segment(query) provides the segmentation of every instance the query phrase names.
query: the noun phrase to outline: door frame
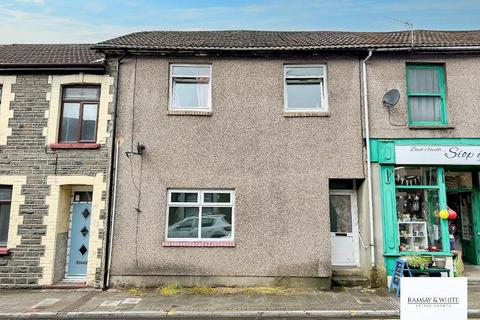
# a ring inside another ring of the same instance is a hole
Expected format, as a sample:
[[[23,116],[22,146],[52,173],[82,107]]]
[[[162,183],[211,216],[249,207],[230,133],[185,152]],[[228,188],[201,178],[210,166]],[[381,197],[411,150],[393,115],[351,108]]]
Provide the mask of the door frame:
[[[86,275],[81,277],[77,276],[70,276],[68,273],[68,268],[70,256],[70,252],[71,232],[72,228],[73,208],[74,203],[90,203],[93,211],[93,201],[87,202],[81,201],[83,202],[78,202],[74,201],[74,196],[75,192],[93,192],[92,187],[86,186],[73,186],[71,190],[71,197],[69,213],[68,234],[66,251],[65,268],[64,277],[64,281],[69,282],[67,281],[74,282],[85,282],[87,277],[87,273]]]
[[[357,203],[357,193],[356,189],[329,189],[329,198],[331,194],[332,195],[349,195],[351,198],[351,207],[352,229],[352,234],[354,246],[354,264],[333,264],[333,256],[332,259],[332,266],[347,267],[360,267],[360,254],[359,231],[358,206]],[[334,233],[335,232],[330,232],[330,241]],[[330,251],[332,248],[332,244],[331,242]],[[330,208],[330,200],[329,202],[329,210]]]
[[[473,236],[473,244],[475,248],[475,257],[476,265],[480,265],[480,171],[477,166],[473,167],[469,166],[445,166],[444,169],[445,175],[447,171],[454,172],[467,172],[471,173],[472,177],[472,189],[446,189],[446,193],[451,192],[469,192],[471,196],[471,208]],[[462,251],[463,249],[463,242],[462,244]]]

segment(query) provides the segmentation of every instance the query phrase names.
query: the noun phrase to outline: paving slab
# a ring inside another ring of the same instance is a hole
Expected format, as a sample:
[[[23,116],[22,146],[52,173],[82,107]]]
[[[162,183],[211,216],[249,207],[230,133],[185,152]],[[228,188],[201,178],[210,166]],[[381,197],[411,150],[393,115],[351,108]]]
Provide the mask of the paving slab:
[[[376,291],[355,289],[327,291],[310,291],[299,294],[269,295],[255,294],[233,294],[195,295],[185,294],[165,296],[154,290],[146,290],[139,296],[130,295],[127,290],[110,290],[106,291],[66,289],[62,290],[0,290],[0,319],[36,319],[40,318],[57,319],[188,319],[283,319],[306,319],[397,319],[399,315],[399,302],[396,297],[385,295],[384,291]],[[469,306],[471,318],[480,318],[480,288],[470,288],[469,293]]]

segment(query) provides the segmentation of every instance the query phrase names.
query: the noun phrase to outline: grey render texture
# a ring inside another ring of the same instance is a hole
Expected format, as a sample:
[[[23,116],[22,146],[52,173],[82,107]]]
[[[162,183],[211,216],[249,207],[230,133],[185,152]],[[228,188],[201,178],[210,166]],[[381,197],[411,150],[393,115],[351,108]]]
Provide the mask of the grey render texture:
[[[244,280],[251,283],[271,283],[276,278],[327,278],[331,276],[329,206],[329,178],[364,178],[359,76],[359,60],[348,56],[335,55],[313,58],[196,58],[130,57],[121,64],[120,73],[117,138],[121,143],[119,151],[118,181],[111,277],[112,284],[156,284],[172,281],[195,283],[236,284]],[[235,248],[186,248],[164,247],[166,198],[167,188],[206,188],[235,190]],[[330,115],[323,117],[286,117],[283,111],[283,68],[286,63],[327,64]],[[169,63],[208,63],[212,64],[212,112],[208,116],[168,114],[168,87]],[[131,148],[131,140],[146,145],[145,155],[130,160],[123,154]],[[197,280],[187,280],[181,276],[194,276]],[[133,183],[140,187],[140,192],[134,191]]]
[[[404,52],[374,52],[368,66],[371,136],[377,138],[452,137],[477,137],[477,116],[467,101],[478,101],[472,73],[479,64],[478,54],[432,53],[428,47],[467,47],[472,50],[479,45],[478,32],[447,32],[421,31],[415,33],[415,42],[423,48],[413,51],[408,33],[384,33],[365,35],[365,42],[342,45],[342,41],[358,34],[344,33],[314,33],[316,41],[307,33],[287,33],[250,32],[253,42],[241,41],[249,32],[144,32],[105,41],[94,47],[115,57],[124,49],[134,54],[126,59],[120,69],[118,123],[119,155],[131,149],[138,141],[146,146],[145,154],[132,160],[120,156],[111,276],[112,284],[158,285],[169,281],[187,284],[267,284],[329,278],[332,274],[329,221],[329,179],[356,179],[360,183],[365,177],[365,171],[361,63],[368,53],[367,48],[400,47]],[[162,246],[165,239],[166,193],[169,188],[223,188],[235,190],[235,248],[170,247]],[[406,115],[405,65],[409,62],[442,63],[446,67],[449,122],[454,128],[414,130],[389,124],[387,111],[381,104],[383,93],[396,87],[401,93],[401,101],[392,111],[392,120],[404,124]],[[307,114],[290,117],[283,112],[283,66],[289,64],[326,64],[329,111],[325,117],[313,117]],[[212,112],[205,114],[174,114],[168,111],[168,86],[169,66],[173,63],[206,63],[212,66]],[[364,243],[360,248],[360,267],[339,271],[370,276],[368,194],[364,183],[358,186],[359,227]],[[381,209],[378,186],[378,168],[373,167],[376,255],[378,277],[385,275],[383,263]],[[132,192],[134,183],[140,186],[140,192]],[[340,45],[333,54],[332,43]]]
[[[25,197],[25,202],[21,205],[19,214],[22,220],[18,228],[18,233],[21,237],[20,245],[9,249],[11,253],[0,257],[0,288],[21,288],[25,287],[34,288],[39,286],[38,280],[42,277],[43,270],[39,265],[41,257],[45,255],[45,249],[41,242],[46,233],[45,219],[48,214],[48,206],[45,202],[51,191],[47,181],[47,176],[68,176],[77,175],[94,176],[101,172],[106,180],[109,175],[110,140],[95,150],[73,150],[69,149],[53,151],[46,147],[46,138],[44,132],[48,119],[44,117],[49,107],[48,94],[52,91],[52,86],[49,82],[49,76],[59,74],[58,72],[47,70],[39,72],[10,72],[4,69],[1,75],[16,74],[16,81],[12,86],[12,91],[15,95],[15,99],[11,102],[10,107],[13,111],[13,116],[7,125],[12,129],[12,133],[8,136],[6,145],[0,145],[0,176],[27,176],[26,184],[22,185],[21,192]],[[56,236],[56,245],[54,277],[56,282],[63,279],[65,265],[67,234],[62,232]],[[94,286],[100,287],[103,279],[103,268],[97,268]],[[105,220],[107,213],[105,209],[100,220],[102,239],[106,229]],[[69,67],[68,63],[62,57],[56,66]],[[115,65],[111,65],[106,72],[115,73]],[[0,54],[0,64],[5,61],[6,56]],[[89,253],[102,256],[104,251]],[[33,61],[29,68],[33,67],[39,61]],[[103,193],[101,197],[107,199],[107,194]],[[58,164],[56,161],[54,151],[58,156]],[[16,68],[14,63],[11,67]]]
[[[221,43],[213,49],[223,51],[219,55],[209,51],[212,35],[199,44],[178,46],[176,38],[170,48],[151,37],[150,33],[141,33],[133,43],[121,43],[117,40],[95,46],[99,50],[109,51],[107,74],[116,75],[116,59],[122,55],[124,47],[130,50],[120,67],[116,138],[119,145],[118,185],[116,199],[111,275],[111,284],[155,285],[168,282],[223,284],[293,284],[297,278],[309,280],[328,279],[331,275],[329,204],[329,179],[365,179],[365,166],[362,119],[361,64],[369,46],[394,46],[400,38],[401,47],[408,49],[408,33],[392,33],[368,42],[351,44],[348,51],[323,52],[322,42],[313,42],[314,50],[305,43],[301,55],[294,44],[303,39],[312,39],[307,33],[300,33],[300,40],[287,34],[278,34],[285,42],[284,49],[252,56],[257,47],[246,47],[252,52],[242,56],[225,52],[234,50]],[[478,137],[478,115],[471,103],[479,100],[478,82],[479,54],[418,54],[413,51],[402,53],[374,53],[368,64],[371,137],[380,138],[452,137]],[[44,219],[48,209],[44,199],[51,193],[45,179],[55,173],[54,156],[45,153],[45,112],[49,107],[46,96],[51,90],[47,72],[31,73],[19,72],[12,88],[16,99],[10,104],[15,113],[8,126],[13,128],[5,146],[0,146],[0,175],[27,175],[27,184],[21,188],[26,201],[19,210],[24,222],[19,227],[21,245],[11,249],[11,255],[0,257],[0,287],[36,287],[42,272],[38,261],[45,251],[40,242],[45,233]],[[235,190],[235,247],[164,247],[166,199],[167,188],[226,188]],[[406,114],[405,89],[405,66],[407,62],[444,63],[446,69],[449,128],[418,130],[391,125],[380,99],[387,90],[396,88],[401,91],[401,101],[391,112],[394,123],[404,123]],[[321,117],[304,114],[291,117],[283,113],[283,66],[289,63],[326,64],[329,112]],[[212,65],[212,112],[205,114],[172,114],[168,112],[168,79],[170,63],[207,63]],[[111,140],[97,150],[58,150],[57,175],[94,175],[102,172],[109,183]],[[465,32],[418,32],[418,42],[427,46],[479,46],[478,31]],[[358,189],[360,230],[368,247],[368,212],[365,182]],[[375,197],[375,238],[378,268],[382,270],[380,198]],[[139,141],[146,146],[145,156],[129,159],[123,154]],[[367,274],[370,266],[368,249],[360,247],[361,268],[352,271]],[[339,43],[348,43],[350,33],[339,33]],[[106,233],[106,209],[102,214],[102,238]],[[103,280],[103,267],[97,270],[96,286]],[[327,33],[312,33],[318,39],[329,39]],[[257,35],[256,43],[268,43]],[[226,37],[235,37],[237,33],[231,32]],[[147,37],[147,44],[142,46],[143,37]]]

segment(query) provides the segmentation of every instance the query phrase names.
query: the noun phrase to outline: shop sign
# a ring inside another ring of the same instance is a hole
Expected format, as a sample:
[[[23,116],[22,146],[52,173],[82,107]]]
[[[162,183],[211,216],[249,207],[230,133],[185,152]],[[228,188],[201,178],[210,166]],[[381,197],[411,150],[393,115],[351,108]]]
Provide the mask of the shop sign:
[[[399,146],[395,146],[395,155],[397,164],[440,165],[480,165],[480,146],[444,146],[403,145]]]
[[[424,320],[428,319],[443,320],[466,320],[468,311],[467,308],[467,278],[433,277],[420,277],[408,278],[402,277],[401,282],[400,315],[400,320]]]

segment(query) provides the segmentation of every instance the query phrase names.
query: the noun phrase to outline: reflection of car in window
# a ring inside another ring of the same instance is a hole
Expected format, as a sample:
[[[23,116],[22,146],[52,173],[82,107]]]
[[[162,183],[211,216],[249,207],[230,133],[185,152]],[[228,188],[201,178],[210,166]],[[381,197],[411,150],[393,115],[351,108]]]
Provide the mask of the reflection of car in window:
[[[224,215],[208,215],[202,217],[201,238],[225,238],[230,237],[231,233],[231,225],[224,217]],[[174,224],[168,228],[168,238],[194,238],[198,237],[198,217],[188,217]]]

